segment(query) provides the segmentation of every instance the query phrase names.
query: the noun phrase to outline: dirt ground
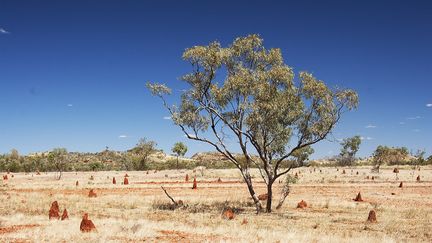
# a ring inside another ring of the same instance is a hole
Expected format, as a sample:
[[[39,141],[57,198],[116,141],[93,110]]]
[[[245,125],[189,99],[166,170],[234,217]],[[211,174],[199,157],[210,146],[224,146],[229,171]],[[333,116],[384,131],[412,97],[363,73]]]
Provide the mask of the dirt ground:
[[[396,175],[391,167],[383,168],[380,173],[372,173],[370,167],[343,168],[331,168],[302,168],[292,171],[299,174],[299,181],[291,186],[291,192],[282,208],[271,213],[256,215],[245,185],[236,170],[205,170],[203,174],[189,170],[151,171],[128,171],[129,185],[122,185],[125,172],[65,172],[61,180],[55,180],[55,173],[29,174],[21,173],[11,174],[0,185],[0,242],[294,242],[432,242],[432,167],[422,167],[419,171],[408,167],[399,167],[400,173]],[[48,212],[53,201],[58,201],[61,213],[65,207],[69,213],[69,219],[62,221],[48,219]],[[87,213],[97,228],[95,232],[83,233],[79,230],[83,213]],[[171,211],[165,207],[171,203],[162,190],[162,185],[175,200],[182,200],[186,206]],[[233,207],[236,214],[232,221],[221,218],[221,210],[227,206]],[[265,184],[261,182],[258,171],[253,171],[257,194],[265,193]],[[274,204],[277,204],[283,183],[275,183]],[[366,222],[370,209],[377,212],[377,223]],[[304,209],[296,209],[297,203],[304,199],[309,206]],[[89,189],[94,189],[98,197],[92,198],[88,197]],[[352,201],[360,191],[364,202]],[[196,176],[198,189],[192,191],[192,181]],[[189,181],[185,182],[185,175],[189,174]],[[111,184],[114,176],[118,184]],[[404,187],[399,188],[400,181]],[[420,175],[420,181],[415,180]]]

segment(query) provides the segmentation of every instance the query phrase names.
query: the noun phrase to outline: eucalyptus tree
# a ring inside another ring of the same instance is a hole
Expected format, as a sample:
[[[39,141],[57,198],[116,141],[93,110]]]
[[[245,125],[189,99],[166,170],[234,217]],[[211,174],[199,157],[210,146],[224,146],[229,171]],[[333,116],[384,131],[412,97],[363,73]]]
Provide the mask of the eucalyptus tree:
[[[151,154],[155,153],[157,150],[156,148],[157,144],[156,142],[149,140],[145,138],[141,138],[138,143],[135,147],[128,151],[131,156],[133,162],[136,170],[145,170],[147,166],[147,163]]]
[[[262,205],[258,198],[254,188],[250,168],[256,166],[267,186],[268,199],[266,203],[266,212],[272,212],[273,183],[279,178],[300,165],[290,161],[295,152],[325,139],[340,119],[343,112],[356,108],[358,103],[358,96],[353,90],[336,88],[332,89],[308,72],[300,72],[296,79],[292,68],[285,64],[279,48],[266,49],[263,45],[263,41],[257,34],[235,39],[228,47],[222,47],[219,42],[213,42],[206,46],[196,46],[186,49],[183,54],[183,59],[192,65],[192,71],[181,78],[190,87],[181,96],[180,105],[172,106],[167,103],[166,95],[171,94],[171,89],[162,84],[148,82],[147,87],[155,95],[161,98],[172,117],[173,122],[183,131],[187,138],[211,145],[238,168],[245,182],[258,212],[262,211]],[[242,154],[241,158],[234,155],[233,138],[236,142]]]
[[[354,163],[355,159],[355,155],[358,151],[360,147],[361,141],[361,137],[357,135],[357,136],[352,137],[344,139],[343,140],[340,144],[342,146],[339,159],[339,164],[343,166],[350,166]]]
[[[186,145],[185,144],[181,142],[176,142],[178,143],[175,143],[172,149],[172,152],[176,155],[177,159],[176,164],[177,170],[179,167],[179,156],[184,156],[186,153],[188,149]]]
[[[66,169],[68,161],[68,153],[66,149],[64,148],[54,148],[48,155],[48,162],[53,166],[55,170],[59,173],[57,179],[60,180],[62,176],[62,172]]]

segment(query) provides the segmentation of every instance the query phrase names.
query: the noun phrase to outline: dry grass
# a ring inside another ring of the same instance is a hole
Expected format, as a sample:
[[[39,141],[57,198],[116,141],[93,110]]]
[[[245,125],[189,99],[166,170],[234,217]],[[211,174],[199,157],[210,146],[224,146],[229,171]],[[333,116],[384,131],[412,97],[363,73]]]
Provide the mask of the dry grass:
[[[385,168],[379,175],[370,173],[370,168],[364,167],[346,169],[346,175],[334,168],[321,168],[322,172],[308,168],[302,168],[294,172],[299,172],[299,182],[292,186],[292,191],[282,208],[270,214],[256,215],[245,185],[236,170],[210,170],[197,174],[198,190],[191,190],[192,182],[183,183],[186,172],[191,179],[196,175],[191,171],[161,171],[156,173],[128,172],[130,185],[121,185],[125,172],[91,172],[65,173],[63,179],[59,181],[55,180],[53,173],[39,175],[19,174],[0,184],[0,242],[150,242],[327,242],[429,242],[432,237],[431,229],[432,215],[432,167],[423,167],[419,172],[408,168],[401,168],[397,182],[392,168]],[[48,221],[48,210],[53,200],[58,200],[61,212],[65,206],[69,213],[70,219],[65,221]],[[81,218],[84,212],[89,213],[89,217],[95,224],[98,231],[93,233],[81,233],[79,229]],[[169,207],[170,201],[159,187],[163,185],[175,200],[182,200],[186,205],[174,210]],[[234,220],[228,221],[220,217],[221,211],[228,206],[234,208],[237,215]],[[365,223],[370,209],[376,209],[378,222],[374,224]],[[265,193],[265,185],[259,182],[260,176],[254,171],[257,193]],[[309,207],[305,209],[295,209],[299,200],[305,200]],[[352,200],[360,190],[365,202],[357,203]],[[87,195],[90,189],[95,189],[98,197],[90,199]],[[416,176],[421,174],[422,182],[415,182]],[[376,177],[374,181],[365,179],[367,175]],[[112,179],[115,175],[118,185],[112,185]],[[404,182],[404,188],[398,188],[400,180]],[[276,184],[276,192],[282,188],[282,184]],[[222,183],[215,182],[220,176]],[[247,219],[248,223],[243,225],[243,219]],[[78,179],[80,186],[74,186]],[[92,174],[95,180],[89,180]]]

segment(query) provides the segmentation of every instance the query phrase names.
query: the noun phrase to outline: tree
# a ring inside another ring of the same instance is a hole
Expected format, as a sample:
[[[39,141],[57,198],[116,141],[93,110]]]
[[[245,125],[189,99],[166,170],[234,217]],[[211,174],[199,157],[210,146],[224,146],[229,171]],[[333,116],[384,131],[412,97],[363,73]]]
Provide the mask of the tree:
[[[427,160],[425,160],[425,152],[426,154],[425,150],[417,150],[417,151],[414,157],[415,157],[412,162],[415,168],[416,166],[417,168],[421,166],[422,165],[426,165]]]
[[[54,148],[48,155],[48,161],[54,168],[59,174],[57,178],[59,180],[61,179],[62,175],[62,173],[66,168],[68,160],[67,155],[68,157],[68,153],[66,149],[64,148]]]
[[[308,160],[310,155],[314,153],[314,149],[310,146],[306,146],[293,152],[292,157],[294,157],[298,165],[303,166],[306,161]]]
[[[378,171],[379,173],[379,169],[381,165],[386,164],[393,165],[400,164],[402,161],[407,160],[409,153],[407,148],[406,147],[396,148],[392,148],[385,146],[379,145],[376,149],[373,154],[373,160],[372,162]]]
[[[11,154],[6,155],[6,160],[5,158],[7,172],[8,171],[15,172],[19,172],[21,169],[21,163],[23,159],[23,157],[19,155],[19,153],[16,149],[12,149],[10,153]]]
[[[179,160],[179,156],[184,156],[186,153],[188,149],[186,145],[181,142],[176,142],[178,143],[175,143],[172,149],[172,151],[177,157],[177,162],[176,166],[178,170],[179,166],[179,164],[178,166]]]
[[[361,137],[359,136],[355,136],[353,137],[344,139],[341,143],[340,143],[342,147],[340,153],[339,164],[343,166],[348,166],[352,165],[355,159],[355,155],[358,151],[361,143]]]
[[[135,164],[135,168],[138,170],[145,170],[146,168],[146,164],[148,161],[149,156],[155,152],[156,152],[156,142],[148,140],[145,138],[141,138],[136,146],[129,151],[133,156],[136,163]]]
[[[430,155],[426,160],[427,165],[428,164],[432,164],[432,155]]]
[[[300,72],[298,80],[294,80],[294,71],[284,63],[280,49],[266,49],[263,45],[263,41],[257,34],[235,39],[231,45],[225,48],[217,42],[213,42],[206,46],[195,46],[184,51],[183,59],[191,63],[193,71],[181,77],[190,88],[181,95],[181,103],[177,106],[169,106],[165,97],[172,92],[166,85],[148,82],[147,86],[153,94],[161,98],[172,117],[173,122],[181,128],[187,138],[211,145],[238,168],[246,184],[258,212],[262,211],[262,206],[255,192],[250,171],[252,164],[258,168],[267,187],[268,200],[266,206],[266,212],[272,212],[272,203],[273,183],[292,169],[301,165],[288,161],[296,151],[325,139],[339,120],[343,112],[357,107],[358,97],[354,91],[346,89],[331,89],[308,72]],[[244,160],[240,160],[233,153],[232,138],[237,142]],[[255,153],[259,158],[250,155]]]

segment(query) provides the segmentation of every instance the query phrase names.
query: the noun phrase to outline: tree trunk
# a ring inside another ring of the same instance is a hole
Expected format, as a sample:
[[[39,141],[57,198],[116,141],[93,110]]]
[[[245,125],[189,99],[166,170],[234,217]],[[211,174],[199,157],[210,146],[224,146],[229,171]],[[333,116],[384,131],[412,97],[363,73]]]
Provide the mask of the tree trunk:
[[[246,183],[250,194],[255,204],[257,214],[261,212],[262,210],[262,206],[254,190],[252,182],[251,177],[248,170],[246,169],[242,171],[242,173],[243,177]]]
[[[272,190],[273,180],[269,180],[268,184],[267,185],[267,198],[266,209],[266,213],[270,213],[272,210]]]
[[[290,191],[290,186],[288,181],[287,181],[282,190],[280,199],[278,204],[276,208],[276,209],[280,209],[282,206],[287,196],[289,195]]]

